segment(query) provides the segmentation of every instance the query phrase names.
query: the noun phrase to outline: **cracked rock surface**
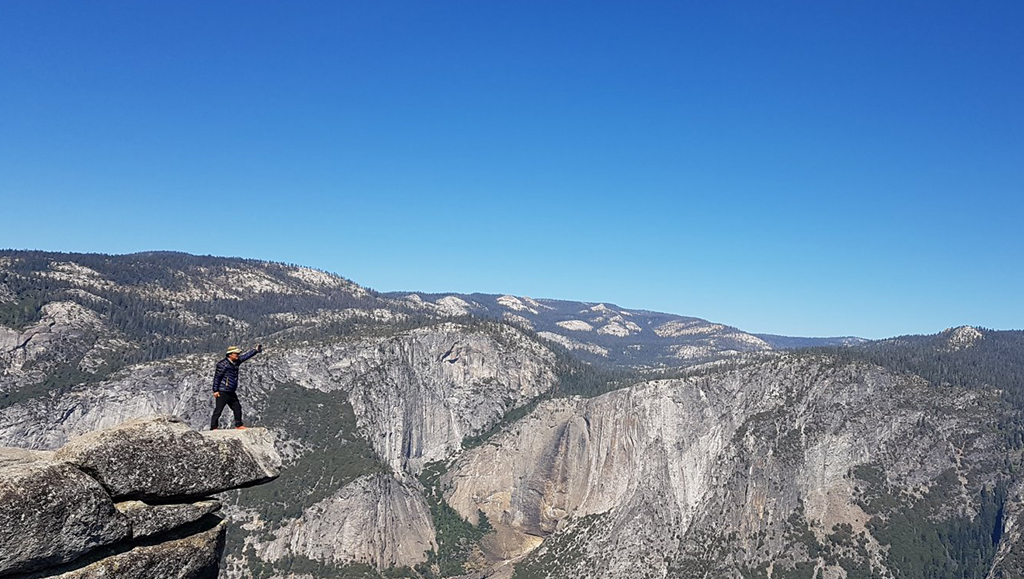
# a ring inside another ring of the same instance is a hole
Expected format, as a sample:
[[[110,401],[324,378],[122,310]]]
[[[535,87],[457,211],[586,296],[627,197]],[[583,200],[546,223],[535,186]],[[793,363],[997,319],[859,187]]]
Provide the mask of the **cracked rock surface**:
[[[41,577],[88,578],[113,577],[124,579],[149,577],[192,579],[216,578],[219,573],[218,564],[223,552],[226,523],[212,514],[221,508],[220,501],[192,497],[265,482],[280,474],[281,458],[274,445],[274,437],[264,429],[198,433],[173,416],[150,416],[72,439],[56,453],[0,447],[0,578],[25,579]],[[158,498],[156,505],[133,499],[114,503],[115,498],[136,497]]]
[[[154,535],[200,520],[207,515],[218,511],[221,507],[221,502],[214,500],[206,500],[185,504],[150,505],[141,501],[125,501],[115,505],[118,511],[128,518],[131,523],[132,537],[137,539]]]
[[[227,523],[222,521],[209,530],[154,545],[143,545],[102,559],[84,567],[52,576],[61,579],[105,579],[109,578],[130,579],[216,579],[219,572],[218,563],[223,546]]]
[[[32,570],[67,562],[94,548],[116,542],[130,535],[129,521],[115,509],[111,499],[98,482],[70,465],[37,461],[32,463],[9,466],[0,469],[0,574]]]
[[[191,429],[179,419],[171,416],[155,416],[130,421],[113,428],[93,432],[71,440],[55,454],[55,459],[72,464],[94,477],[116,498],[164,498],[178,496],[202,496],[238,487],[269,481],[280,474],[281,461],[273,447],[273,437],[264,429],[232,430],[201,433]]]

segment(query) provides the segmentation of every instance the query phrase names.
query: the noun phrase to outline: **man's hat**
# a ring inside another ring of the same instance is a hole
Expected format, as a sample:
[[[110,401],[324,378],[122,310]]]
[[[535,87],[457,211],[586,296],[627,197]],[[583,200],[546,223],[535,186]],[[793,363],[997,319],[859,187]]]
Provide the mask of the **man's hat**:
[[[240,347],[236,346],[232,346],[227,349],[226,354],[231,354],[233,353],[238,354],[242,353],[242,349]]]

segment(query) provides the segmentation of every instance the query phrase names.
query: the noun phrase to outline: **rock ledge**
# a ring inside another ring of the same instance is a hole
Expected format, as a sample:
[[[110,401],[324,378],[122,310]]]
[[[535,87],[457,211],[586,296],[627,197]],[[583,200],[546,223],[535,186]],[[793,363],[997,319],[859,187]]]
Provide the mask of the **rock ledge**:
[[[226,490],[268,482],[280,474],[281,460],[272,434],[263,428],[206,432],[196,432],[174,416],[159,415],[142,418],[74,438],[54,454],[0,447],[0,578],[59,577],[81,579],[116,576],[123,579],[159,577],[186,579],[215,578],[224,541],[225,523],[212,514],[221,508],[218,501],[203,497]]]

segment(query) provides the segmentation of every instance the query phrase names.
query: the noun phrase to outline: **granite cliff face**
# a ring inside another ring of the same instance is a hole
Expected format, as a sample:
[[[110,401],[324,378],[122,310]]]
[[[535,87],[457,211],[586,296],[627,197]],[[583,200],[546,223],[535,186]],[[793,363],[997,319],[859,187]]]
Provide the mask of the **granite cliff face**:
[[[263,429],[238,430],[199,434],[171,416],[151,416],[72,439],[56,453],[0,448],[0,576],[19,578],[53,577],[84,579],[116,576],[123,579],[159,577],[190,579],[218,577],[226,524],[213,514],[221,507],[219,500],[200,497],[238,487],[268,482],[280,474],[281,462],[272,437]]]
[[[313,560],[340,566],[353,561],[371,562],[385,568],[410,567],[424,560],[424,553],[437,547],[431,514],[417,488],[401,482],[386,473],[360,477],[328,498],[314,505],[276,531],[272,540],[257,545],[256,554],[260,559],[277,562],[298,552]]]
[[[482,550],[495,564],[522,556],[517,577],[745,577],[796,577],[815,568],[820,577],[843,577],[867,568],[875,576],[897,576],[891,535],[879,529],[884,521],[921,501],[941,497],[928,514],[936,519],[977,519],[981,492],[1008,483],[1006,434],[997,427],[1009,415],[995,395],[961,390],[940,395],[920,379],[898,376],[872,365],[842,364],[820,357],[788,356],[769,359],[741,369],[676,380],[650,382],[594,398],[547,401],[501,436],[457,459],[446,476],[446,499],[469,521],[484,513],[496,531],[482,542]]]
[[[319,344],[295,344],[276,351],[270,350],[243,365],[245,410],[250,419],[258,421],[276,385],[295,384],[308,389],[341,393],[354,408],[361,433],[371,442],[383,461],[397,471],[416,473],[424,463],[447,458],[458,449],[463,438],[488,428],[504,414],[550,389],[555,382],[553,353],[512,327],[496,325],[486,328],[444,323],[384,337],[361,339],[345,339]],[[0,410],[0,443],[47,450],[63,444],[69,437],[153,412],[177,414],[195,429],[208,424],[211,409],[210,380],[217,357],[192,355],[127,367],[98,384],[70,389],[58,396],[33,398]]]

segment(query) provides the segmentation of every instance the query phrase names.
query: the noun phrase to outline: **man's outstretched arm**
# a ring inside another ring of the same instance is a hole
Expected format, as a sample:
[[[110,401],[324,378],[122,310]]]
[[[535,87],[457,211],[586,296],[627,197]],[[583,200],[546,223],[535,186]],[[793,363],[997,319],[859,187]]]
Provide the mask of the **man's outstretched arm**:
[[[240,363],[245,361],[251,358],[262,351],[263,347],[262,344],[258,344],[257,347],[239,356],[238,361]]]

